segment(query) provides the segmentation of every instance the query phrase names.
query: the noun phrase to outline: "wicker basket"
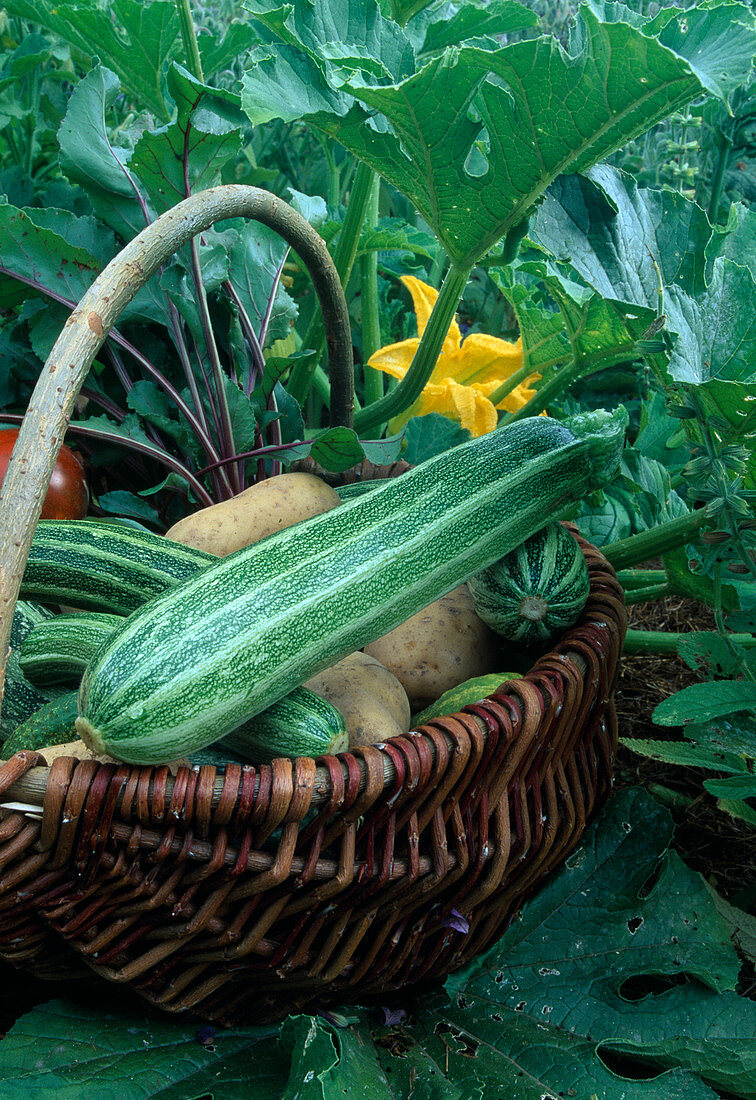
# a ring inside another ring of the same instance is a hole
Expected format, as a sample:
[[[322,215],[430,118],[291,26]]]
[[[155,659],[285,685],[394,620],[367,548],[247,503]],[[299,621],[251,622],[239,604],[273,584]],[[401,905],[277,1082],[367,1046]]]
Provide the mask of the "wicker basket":
[[[608,796],[617,734],[613,695],[626,623],[622,592],[612,568],[596,550],[580,539],[590,572],[591,594],[580,621],[523,677],[486,700],[382,745],[319,759],[276,760],[271,765],[178,771],[57,758],[49,769],[39,754],[21,752],[0,766],[0,956],[24,971],[47,978],[86,976],[124,984],[167,1012],[191,1011],[222,1023],[261,1021],[334,1003],[362,1000],[443,977],[494,942],[525,899],[579,842],[587,821]],[[0,626],[7,632],[20,576],[57,451],[86,371],[123,306],[165,256],[220,217],[252,215],[280,228],[282,203],[251,188],[228,186],[188,199],[153,223],[113,261],[74,311],[39,380],[5,481],[0,543]],[[341,369],[340,406],[347,420],[351,404],[351,352],[346,304],[330,307],[341,292],[337,275],[326,273],[331,290],[322,297],[334,379]],[[299,253],[328,267],[327,251],[305,224]]]
[[[181,769],[173,779],[167,769],[111,765],[60,758],[47,770],[37,753],[20,753],[0,767],[0,791],[5,802],[29,798],[34,787],[43,794],[41,813],[5,809],[0,827],[0,955],[16,966],[45,977],[94,972],[105,980],[123,983],[171,1013],[186,1010],[226,1023],[277,1018],[293,1011],[370,997],[446,975],[497,939],[525,899],[579,842],[587,821],[609,794],[616,733],[613,693],[625,624],[621,591],[611,568],[596,550],[580,540],[590,571],[591,595],[580,621],[524,676],[482,702],[379,746],[319,759],[276,760],[270,766]],[[459,932],[453,911],[465,917],[470,930]]]

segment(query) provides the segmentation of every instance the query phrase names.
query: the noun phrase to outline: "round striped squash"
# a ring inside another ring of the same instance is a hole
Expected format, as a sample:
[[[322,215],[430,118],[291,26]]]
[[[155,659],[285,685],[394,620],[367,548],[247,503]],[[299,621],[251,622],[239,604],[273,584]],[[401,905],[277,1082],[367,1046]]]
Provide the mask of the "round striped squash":
[[[505,640],[533,645],[547,641],[560,633],[578,619],[589,594],[589,579],[585,559],[576,541],[560,523],[553,523],[539,531],[491,566],[483,570],[468,581],[477,614]]]

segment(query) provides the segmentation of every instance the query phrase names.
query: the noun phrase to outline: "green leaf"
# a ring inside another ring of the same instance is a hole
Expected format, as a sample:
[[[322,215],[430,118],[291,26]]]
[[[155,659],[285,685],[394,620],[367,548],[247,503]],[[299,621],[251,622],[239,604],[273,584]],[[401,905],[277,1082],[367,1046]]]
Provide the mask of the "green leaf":
[[[734,656],[724,637],[716,631],[697,631],[693,633],[682,635],[677,645],[677,651],[680,656],[691,669],[721,676],[730,676],[738,669],[738,656],[745,652],[741,647],[735,646],[736,653]]]
[[[146,191],[156,211],[161,213],[178,203],[190,193],[204,190],[218,183],[223,166],[238,154],[241,144],[240,136],[236,128],[219,120],[215,131],[203,130],[190,123],[182,127],[178,122],[156,130],[145,132],[136,145],[130,163],[130,167]],[[185,176],[185,165],[188,176],[188,192]]]
[[[680,421],[668,415],[666,399],[656,390],[652,390],[641,406],[640,424],[635,443],[636,448],[647,457],[656,459],[669,470],[681,469],[690,458],[690,447],[685,441],[679,442]]]
[[[158,430],[177,442],[185,450],[190,446],[189,432],[186,423],[175,418],[175,406],[164,391],[152,381],[141,379],[134,383],[126,398],[128,407],[137,414],[141,420],[154,425]]]
[[[282,1027],[282,1039],[292,1046],[291,1068],[286,1089],[280,1100],[333,1100],[337,1096],[359,1096],[369,1100],[393,1100],[394,1094],[378,1061],[376,1050],[369,1036],[364,1037],[354,1028],[335,1029],[317,1017],[296,1016],[288,1018]]]
[[[402,430],[400,433],[377,440],[360,440],[364,455],[367,460],[377,465],[389,465],[400,457],[405,434]]]
[[[740,800],[756,797],[756,776],[749,774],[717,779],[706,779],[703,784],[707,791],[715,797],[731,800]]]
[[[747,1039],[756,1025],[756,1006],[733,993],[740,967],[728,934],[700,876],[686,868],[674,853],[662,855],[673,834],[670,818],[644,791],[623,791],[615,794],[576,852],[534,898],[495,946],[445,983],[450,999],[424,997],[415,1017],[397,1026],[373,1030],[388,1079],[407,1083],[408,1071],[419,1063],[418,1047],[427,1066],[428,1096],[442,1096],[448,1079],[453,1097],[509,1096],[531,1100],[570,1095],[632,1100],[715,1096],[701,1081],[738,1095],[753,1097],[753,1050]],[[644,886],[661,861],[661,875],[649,892]],[[619,1077],[612,1055],[629,1055]],[[657,1075],[653,1080],[633,1079],[635,1066],[643,1077]]]
[[[664,311],[667,329],[676,336],[666,371],[671,379],[699,384],[715,378],[746,382],[756,380],[756,284],[749,270],[722,256],[707,265],[707,248],[713,234],[704,210],[671,190],[639,189],[631,178],[607,166],[597,166],[584,177],[573,176],[556,181],[529,229],[531,238],[558,260],[568,260],[581,277],[603,297],[630,306]],[[739,393],[730,400],[744,401]]]
[[[753,31],[753,22],[743,9],[743,19],[740,34],[734,33],[727,5],[703,4],[686,11],[675,18],[670,18],[670,12],[660,13],[656,23],[663,21],[665,25],[660,29],[659,41],[687,61],[705,89],[715,97],[727,101],[733,92],[745,83],[751,71],[756,44]],[[654,22],[647,24],[647,32],[653,30]]]
[[[732,754],[713,752],[701,744],[691,744],[686,741],[663,741],[627,738],[620,738],[621,743],[631,751],[653,760],[688,767],[735,773],[740,774],[743,770],[742,760]]]
[[[248,221],[241,228],[236,241],[229,252],[229,279],[250,319],[253,327],[258,334],[267,310],[274,280],[288,253],[288,247],[283,239],[273,230],[257,222]],[[266,341],[267,345],[288,335],[297,317],[297,305],[279,282],[272,308]]]
[[[627,305],[640,306],[656,311],[660,278],[665,286],[678,285],[691,294],[705,291],[705,249],[713,233],[704,210],[674,191],[642,189],[625,173],[606,165],[598,165],[582,175],[565,176],[553,183],[531,223],[529,237],[558,260],[567,261],[593,289],[606,299]]]
[[[407,36],[397,24],[384,18],[375,0],[356,3],[351,0],[300,0],[276,5],[269,0],[247,0],[245,7],[275,35],[288,44],[302,49],[330,79],[333,86],[337,88],[351,71],[365,71],[381,79],[397,79],[411,72],[414,65],[413,51]]]
[[[104,511],[119,516],[125,516],[147,521],[154,524],[159,523],[159,517],[156,509],[140,496],[124,490],[115,490],[102,494],[97,498],[97,502]]]
[[[47,291],[76,303],[100,272],[101,266],[93,255],[85,248],[71,244],[58,232],[37,224],[35,208],[25,211],[5,203],[0,203],[0,305],[13,305],[36,293]],[[25,280],[28,286],[22,286],[19,279]]]
[[[718,256],[723,256],[742,266],[749,267],[752,275],[756,279],[756,213],[741,203],[733,203],[730,208],[726,225],[721,230],[715,227],[715,231],[706,251],[707,263],[710,267]]]
[[[241,1100],[249,1095],[253,1081],[255,1100],[279,1100],[287,1075],[288,1049],[273,1029],[217,1030],[209,1047],[200,1042],[197,1024],[181,1024],[150,1011],[111,1013],[102,1009],[89,1009],[68,1001],[52,1000],[21,1017],[8,1032],[0,1047],[0,1089],[5,1100],[24,1100],[32,1092],[38,1100],[80,1100],[86,1094],[108,1100],[193,1100],[208,1097],[217,1100]]]
[[[684,732],[685,737],[707,746],[716,752],[727,751],[756,759],[756,716],[749,714],[736,714],[711,720],[703,724],[693,723],[686,725]]]
[[[313,438],[312,442],[311,457],[327,470],[334,472],[344,471],[361,462],[364,456],[363,448],[356,434],[352,429],[344,427],[333,427],[325,430]]]
[[[756,684],[749,681],[731,681],[727,680],[693,684],[683,689],[660,703],[652,713],[652,720],[659,725],[680,725],[690,722],[701,722],[742,711],[747,711],[756,708]]]
[[[713,378],[756,384],[756,281],[749,270],[725,258],[718,258],[713,265],[711,282],[706,291],[694,299],[674,287],[670,287],[664,299],[669,328],[678,334],[666,371],[673,380],[695,384],[707,383]]]
[[[429,413],[422,416],[410,418],[405,429],[405,445],[402,456],[409,464],[416,465],[469,439],[471,434],[456,422],[438,413]]]
[[[431,15],[419,53],[424,54],[439,52],[451,46],[457,46],[469,39],[509,34],[538,25],[538,16],[533,12],[514,0],[492,0],[484,8],[466,3],[450,14],[444,9],[434,11]],[[498,46],[494,39],[491,46]]]
[[[101,65],[97,65],[79,81],[73,90],[65,117],[58,131],[61,167],[70,181],[84,188],[98,217],[128,241],[146,226],[148,216],[138,183],[127,167],[132,149],[114,145],[110,139],[106,119],[120,91],[120,81],[116,74]]]
[[[568,57],[553,38],[539,38],[493,50],[465,47],[449,52],[392,84],[375,85],[377,67],[365,64],[366,42],[349,42],[356,74],[345,82],[330,69],[330,40],[312,23],[308,39],[293,34],[293,5],[267,24],[286,41],[277,52],[271,47],[251,56],[243,91],[243,106],[254,123],[274,117],[302,117],[345,145],[411,199],[457,263],[471,263],[529,213],[550,183],[561,173],[586,169],[699,93],[702,86],[683,59],[624,23],[602,25],[586,10],[583,50],[578,58]],[[727,23],[730,36],[749,34],[737,17],[749,18],[745,8],[727,4],[721,11],[707,12],[718,35]],[[358,5],[360,15],[375,5]],[[366,33],[355,12],[355,24]]]
[[[211,34],[202,34],[198,36],[198,44],[203,73],[209,80],[222,70],[230,68],[243,57],[250,48],[259,40],[253,28],[247,23],[235,19],[223,27],[224,31],[222,38]]]
[[[714,606],[715,600],[714,582],[710,576],[700,568],[701,562],[694,547],[680,547],[663,555],[663,562],[670,585],[677,594]],[[721,590],[722,605],[725,610],[732,610],[738,606],[737,592],[732,585],[723,584]]]
[[[167,119],[171,115],[161,87],[164,65],[179,46],[179,22],[175,4],[164,0],[151,0],[150,4],[135,0],[110,0],[106,8],[91,0],[81,0],[75,3],[59,3],[54,0],[10,0],[5,6],[6,11],[49,29],[91,57],[97,57],[118,75],[125,89],[139,107],[152,111],[160,118]]]
[[[720,809],[739,820],[744,822],[753,828],[756,828],[756,809],[747,803],[736,799],[720,799],[717,804]]]

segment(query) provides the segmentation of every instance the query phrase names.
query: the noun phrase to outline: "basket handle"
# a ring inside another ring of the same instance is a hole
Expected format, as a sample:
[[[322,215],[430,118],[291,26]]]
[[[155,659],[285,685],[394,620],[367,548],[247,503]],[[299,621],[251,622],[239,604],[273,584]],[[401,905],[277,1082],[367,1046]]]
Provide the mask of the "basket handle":
[[[282,199],[256,187],[232,184],[212,188],[185,199],[159,217],[128,244],[103,270],[69,317],[44,366],[34,390],[0,490],[0,707],[2,702],[12,620],[24,568],[49,482],[77,397],[95,357],[124,308],[155,271],[192,238],[223,218],[246,217],[275,229],[301,258],[312,278],[321,307],[326,334],[331,392],[331,424],[351,427],[353,411],[353,370],[351,336],[347,304],[336,268],[322,239],[307,221]]]

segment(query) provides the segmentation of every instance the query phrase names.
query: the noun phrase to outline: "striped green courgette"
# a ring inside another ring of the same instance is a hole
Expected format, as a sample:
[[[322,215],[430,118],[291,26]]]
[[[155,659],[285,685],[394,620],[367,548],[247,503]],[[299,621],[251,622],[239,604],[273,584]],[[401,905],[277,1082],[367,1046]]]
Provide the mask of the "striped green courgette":
[[[344,751],[348,746],[348,736],[344,716],[331,703],[304,687],[299,687],[250,719],[242,726],[224,737],[221,744],[250,762],[266,762],[275,757],[317,756]]]
[[[217,560],[214,556],[140,529],[95,520],[59,521],[40,521],[35,531],[21,586],[21,596],[90,610],[126,615],[161,593]]]
[[[24,675],[19,664],[19,651],[23,642],[35,626],[47,621],[52,617],[52,612],[37,604],[19,599],[14,610],[10,642],[10,653],[7,666],[2,712],[0,720],[0,737],[4,739],[10,736],[18,726],[52,698],[60,693],[58,689],[51,686],[48,691],[46,685],[36,686],[30,683]]]
[[[602,411],[573,418],[567,425],[545,417],[525,419],[447,451],[356,499],[223,558],[133,613],[85,671],[80,691],[77,730],[93,750],[138,764],[173,759],[216,741],[332,663],[392,629],[409,616],[502,556],[543,525],[543,521],[615,476],[627,423],[625,409],[610,414]]]
[[[35,625],[22,643],[18,657],[19,665],[23,674],[31,683],[54,684],[74,681],[78,684],[85,667],[100,647],[122,623],[122,616],[106,613],[83,612],[56,615]]]
[[[39,750],[43,748],[70,742],[76,739],[75,723],[77,716],[77,692],[73,691],[47,702],[20,724],[9,739],[4,744],[0,753],[3,759],[8,759],[16,752],[23,750]]]
[[[551,523],[499,560],[470,579],[468,585],[477,613],[491,628],[508,641],[532,645],[546,642],[576,622],[588,598],[590,586],[586,561],[574,537],[560,523]]]

